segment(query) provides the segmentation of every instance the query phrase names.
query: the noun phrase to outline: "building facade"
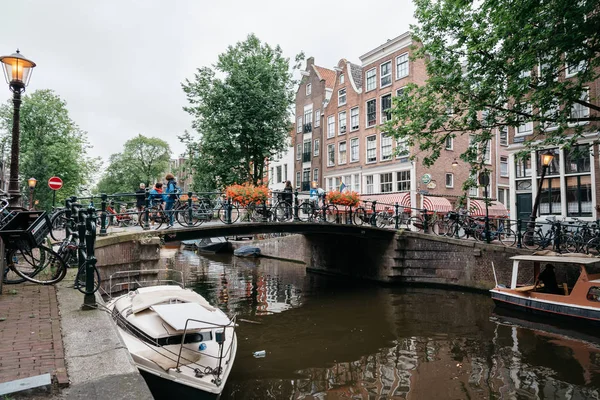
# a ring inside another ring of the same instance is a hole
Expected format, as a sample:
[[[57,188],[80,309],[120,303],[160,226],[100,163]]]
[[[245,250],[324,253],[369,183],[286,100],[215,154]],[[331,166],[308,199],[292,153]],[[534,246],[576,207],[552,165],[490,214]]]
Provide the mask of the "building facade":
[[[290,137],[287,144],[287,150],[268,160],[268,186],[270,190],[277,192],[282,191],[285,186],[285,182],[289,180],[292,181],[295,176],[294,146],[292,144],[292,137]],[[295,136],[295,131],[291,134]]]

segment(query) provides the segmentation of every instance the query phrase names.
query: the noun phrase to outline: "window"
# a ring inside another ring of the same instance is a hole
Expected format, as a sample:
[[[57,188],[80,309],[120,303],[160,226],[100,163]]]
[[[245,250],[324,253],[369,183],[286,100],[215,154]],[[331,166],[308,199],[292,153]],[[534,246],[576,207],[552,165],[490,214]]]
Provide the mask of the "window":
[[[305,122],[304,129],[304,133],[307,133],[312,131],[312,124],[311,124],[313,113],[312,114],[312,109],[307,109],[309,110],[305,110],[304,115],[304,124]]]
[[[527,156],[527,157],[523,159],[519,158],[515,160],[515,168],[516,178],[520,178],[531,177],[531,160],[529,156]]]
[[[314,125],[315,127],[319,127],[320,125],[320,121],[321,115],[320,110],[316,110],[314,113]]]
[[[340,84],[344,84],[345,83],[345,79],[344,74],[340,74],[339,81]]]
[[[296,160],[301,160],[302,149],[302,145],[300,144],[298,144],[296,150]]]
[[[331,138],[335,136],[335,120],[334,116],[330,116],[328,117],[327,136],[329,138]]]
[[[376,136],[374,135],[366,138],[367,145],[366,148],[367,148],[366,153],[366,161],[367,163],[371,163],[376,162],[377,158],[376,153]]]
[[[282,182],[282,166],[277,166],[276,169],[276,175],[277,179],[276,182],[278,183]]]
[[[592,216],[592,190],[591,175],[581,175],[577,176],[572,176],[566,177],[566,179],[567,216]]]
[[[554,156],[550,164],[546,169],[546,176],[551,175],[557,175],[561,172],[559,171],[560,161],[560,154],[558,149],[550,149]],[[548,150],[541,150],[537,152],[537,176],[541,176],[542,171],[543,167],[542,160],[542,154]]]
[[[445,186],[448,188],[452,188],[454,187],[453,174],[454,173],[446,173],[445,176]]]
[[[585,70],[586,66],[586,61],[582,59],[579,63],[575,64],[571,64],[567,63],[566,66],[566,78],[571,77],[584,70]],[[567,59],[568,55],[569,54],[565,54],[565,59]]]
[[[351,126],[351,131],[354,131],[359,129],[359,109],[360,108],[356,107],[350,110]]]
[[[359,161],[359,139],[357,138],[352,138],[350,141],[350,148],[351,152],[350,157],[350,162],[355,162]]]
[[[314,142],[314,151],[313,155],[315,156],[319,156],[320,148],[320,141],[319,139],[315,139]]]
[[[392,63],[393,62],[389,61],[380,65],[380,87],[382,88],[391,85],[392,81]]]
[[[341,106],[346,104],[346,88],[345,88],[338,90],[338,106]]]
[[[504,177],[508,177],[509,172],[508,171],[508,158],[506,157],[500,157],[500,176]]]
[[[409,148],[406,137],[402,139],[398,139],[396,145],[396,154],[397,158],[404,157],[408,156],[409,152]]]
[[[387,121],[390,120],[391,116],[391,109],[392,103],[391,94],[387,94],[389,95],[382,96],[381,99],[381,121],[382,123]]]
[[[351,175],[345,175],[343,181],[346,186],[348,191],[352,190],[351,189]]]
[[[491,164],[492,159],[491,156],[491,140],[488,140],[483,143],[483,155],[482,153],[483,162],[487,164]]]
[[[298,133],[302,133],[303,127],[302,121],[302,117],[298,117],[297,119],[296,132]]]
[[[588,145],[579,145],[573,147],[569,152],[565,151],[565,173],[568,174],[577,173],[590,172],[590,149]]]
[[[309,83],[307,84],[306,85],[306,94],[307,96],[311,95],[311,84]]]
[[[404,95],[405,89],[405,87],[397,89],[396,94],[396,96],[400,97]]]
[[[600,301],[600,287],[595,286],[591,286],[586,296],[587,299],[591,301]]]
[[[392,175],[391,171],[390,173],[386,173],[380,174],[380,192],[383,193],[391,192],[393,187]]]
[[[310,190],[310,179],[311,175],[310,172],[310,168],[305,168],[304,167],[302,176],[303,180],[302,185],[302,190]]]
[[[556,177],[558,178],[544,179],[544,180],[540,194],[540,200],[539,209],[540,215],[557,214],[561,214],[561,206],[560,183],[560,178]]]
[[[381,137],[381,160],[383,161],[392,159],[392,139],[391,135],[382,132]]]
[[[352,190],[358,193],[360,193],[360,175],[358,174],[354,174],[353,177],[353,181]]]
[[[409,191],[410,189],[410,170],[407,170],[403,171],[398,171],[396,174],[397,179],[396,180],[397,187],[397,191]]]
[[[313,181],[318,182],[319,180],[319,169],[317,168],[316,167],[313,171]]]
[[[335,144],[329,144],[328,147],[328,154],[327,165],[330,166],[334,166],[335,164]]]
[[[550,108],[543,113],[543,118],[546,119],[543,123],[544,130],[548,131],[553,130],[558,128],[557,118],[560,116],[560,108],[557,99],[553,98],[551,103]]]
[[[366,182],[366,194],[373,194],[373,175],[367,175],[369,176],[365,176]]]
[[[275,183],[275,181],[274,168],[272,167],[270,168],[269,179],[269,183]]]
[[[546,55],[548,56],[541,57],[539,62],[538,71],[538,78],[541,83],[544,83],[546,79],[550,77],[551,79],[556,80],[558,77],[556,73],[551,69],[551,55]]]
[[[409,72],[409,66],[408,53],[400,55],[396,59],[396,79],[400,79],[405,77],[408,76]]]
[[[299,188],[300,186],[300,182],[301,174],[298,170],[298,172],[296,172],[296,188]]]
[[[581,104],[573,102],[571,109],[570,118],[575,120],[580,119],[588,118],[590,114],[589,108]],[[589,102],[589,89],[585,88],[579,99],[580,100],[585,102]],[[575,121],[568,124],[572,126],[580,124],[587,124],[589,121]]]
[[[508,144],[508,129],[506,126],[502,126],[504,127],[499,128],[499,139],[500,145],[505,146],[509,145]]]
[[[339,122],[338,120],[339,130],[339,135],[342,135],[346,133],[347,118],[346,111],[343,111],[338,114]]]
[[[533,129],[533,123],[532,121],[528,121],[526,120],[530,117],[522,116],[519,118],[522,123],[517,128],[517,130],[516,134],[519,135],[527,135],[532,133]],[[531,114],[532,110],[532,109],[531,105],[526,105],[526,106],[522,108],[522,111],[527,114]]]
[[[376,122],[376,99],[372,99],[372,100],[367,101],[366,105],[367,113],[367,127],[375,126]]]
[[[288,165],[286,164],[284,164],[283,169],[283,181],[287,182],[288,178]]]
[[[448,150],[453,150],[453,138],[451,136],[447,136],[445,140],[445,149]]]
[[[499,188],[498,191],[498,201],[508,207],[509,207],[510,203],[510,190],[507,188]]]
[[[338,164],[345,164],[347,161],[347,156],[346,141],[344,141],[339,143],[339,147]]]
[[[310,162],[311,160],[311,142],[310,140],[303,142],[303,152],[302,161],[305,162]]]
[[[472,197],[478,197],[479,193],[478,186],[470,187],[470,188],[469,189],[469,196]],[[477,175],[473,173],[470,175],[470,179],[474,181],[476,186],[477,184],[478,184]]]
[[[376,69],[374,68],[366,72],[366,91],[368,91],[372,90],[376,88]]]

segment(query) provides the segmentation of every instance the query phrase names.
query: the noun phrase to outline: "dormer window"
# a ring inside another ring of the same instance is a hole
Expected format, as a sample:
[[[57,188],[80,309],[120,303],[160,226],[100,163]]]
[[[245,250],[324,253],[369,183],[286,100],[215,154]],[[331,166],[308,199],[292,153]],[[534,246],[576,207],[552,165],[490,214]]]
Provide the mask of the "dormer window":
[[[307,96],[311,95],[311,84],[309,83],[307,84],[306,85],[306,94]]]
[[[340,74],[339,81],[340,85],[345,83],[345,79],[344,74]]]

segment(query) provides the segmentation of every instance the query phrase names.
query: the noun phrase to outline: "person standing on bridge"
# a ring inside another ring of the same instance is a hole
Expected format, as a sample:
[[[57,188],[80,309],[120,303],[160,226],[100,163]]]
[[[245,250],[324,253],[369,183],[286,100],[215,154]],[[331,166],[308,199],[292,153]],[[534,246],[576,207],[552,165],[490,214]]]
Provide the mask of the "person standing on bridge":
[[[136,195],[136,203],[137,211],[141,213],[146,203],[146,187],[145,183],[140,183],[139,188],[135,193]]]
[[[165,211],[169,219],[169,222],[166,228],[171,228],[174,224],[174,209],[173,211],[175,201],[179,192],[179,188],[177,186],[174,175],[170,173],[168,173],[165,178],[167,181],[166,189],[164,193],[165,207]]]

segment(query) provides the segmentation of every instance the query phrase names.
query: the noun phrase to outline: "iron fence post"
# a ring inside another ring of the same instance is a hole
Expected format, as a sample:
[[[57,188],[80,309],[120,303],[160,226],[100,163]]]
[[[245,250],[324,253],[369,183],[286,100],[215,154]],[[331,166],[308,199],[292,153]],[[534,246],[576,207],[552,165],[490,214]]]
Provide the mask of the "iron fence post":
[[[101,219],[100,236],[106,236],[107,234],[107,217],[106,208],[108,196],[104,193],[102,193],[101,196]]]
[[[78,214],[78,222],[77,226],[78,230],[78,241],[77,245],[78,251],[78,255],[77,259],[78,265],[78,273],[80,268],[85,262],[85,250],[86,228],[87,218],[86,211],[82,209],[79,209]],[[78,280],[75,284],[79,284]],[[80,277],[79,273],[77,276]]]
[[[376,227],[376,201],[373,201],[371,205],[371,211],[372,211],[370,220],[371,224],[371,226]]]
[[[561,225],[559,221],[557,221],[556,224],[555,243],[554,242],[555,250],[556,251],[560,254],[561,252],[560,248],[561,240],[560,235],[561,237]]]
[[[150,230],[149,217],[150,199],[150,192],[148,188],[146,188],[145,197],[145,207],[144,214],[143,218],[144,218],[143,230]]]
[[[395,204],[395,229],[398,230],[399,228],[399,205],[397,201]]]
[[[66,238],[70,236],[72,231],[70,226],[71,222],[71,200],[72,199],[69,198],[65,199],[65,219],[66,221],[65,226],[65,230]]]
[[[262,207],[262,216],[261,218],[262,222],[267,222],[268,220],[267,211],[266,200],[263,200]]]
[[[227,198],[226,209],[226,214],[225,219],[227,224],[231,224],[232,222],[231,213],[232,215],[232,205],[231,198],[229,197]]]
[[[517,248],[522,248],[522,221],[523,220],[519,219],[517,221]]]
[[[426,208],[422,210],[423,214],[423,232],[427,234],[429,230],[429,225],[428,221],[429,217],[427,211],[428,211]]]
[[[192,198],[193,193],[190,191],[188,193],[187,206],[188,204],[188,226],[192,226],[193,225],[192,220],[193,215],[192,202],[193,199]]]
[[[298,190],[296,189],[294,193],[294,222],[298,222],[299,220],[298,211],[299,213],[299,211]]]
[[[86,288],[84,298],[84,303],[82,308],[87,310],[96,308],[96,304],[94,283],[96,259],[95,254],[96,226],[96,221],[95,217],[96,211],[94,207],[90,206],[88,209],[88,216],[86,220],[86,231],[85,235],[86,249],[86,263],[85,267],[86,275]]]
[[[350,225],[351,223],[352,225],[352,206],[349,206],[349,212],[346,217],[346,224]]]

